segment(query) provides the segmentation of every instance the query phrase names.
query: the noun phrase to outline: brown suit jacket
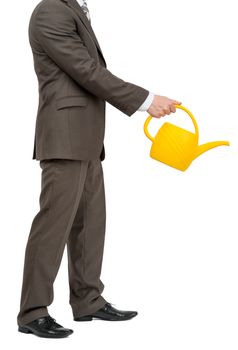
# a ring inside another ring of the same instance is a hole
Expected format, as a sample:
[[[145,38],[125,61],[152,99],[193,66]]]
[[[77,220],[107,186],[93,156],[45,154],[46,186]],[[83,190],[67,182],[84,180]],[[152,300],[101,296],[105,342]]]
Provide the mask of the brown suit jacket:
[[[39,87],[39,102],[36,120],[33,159],[42,160],[40,159],[59,158],[89,160],[98,158],[105,159],[104,139],[105,127],[105,105],[106,101],[130,117],[140,106],[148,96],[149,91],[137,85],[127,82],[112,74],[106,67],[106,62],[99,44],[91,25],[81,7],[76,0],[42,0],[33,10],[29,24],[29,39],[33,55],[35,71],[38,79]]]

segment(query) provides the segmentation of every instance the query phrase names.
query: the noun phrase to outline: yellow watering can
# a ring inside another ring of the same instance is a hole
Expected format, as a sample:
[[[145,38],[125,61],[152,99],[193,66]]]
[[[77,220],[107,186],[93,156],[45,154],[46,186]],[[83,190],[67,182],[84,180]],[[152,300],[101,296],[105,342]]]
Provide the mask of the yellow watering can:
[[[184,171],[186,170],[194,159],[206,151],[218,146],[225,145],[230,145],[229,141],[219,141],[209,142],[202,145],[198,145],[199,133],[197,122],[192,114],[188,109],[183,106],[179,105],[174,106],[183,110],[191,117],[195,128],[195,134],[189,131],[168,122],[164,123],[157,133],[155,137],[152,137],[148,131],[148,125],[153,116],[149,115],[144,124],[144,131],[146,135],[152,142],[150,153],[150,157],[168,165],[179,170]]]

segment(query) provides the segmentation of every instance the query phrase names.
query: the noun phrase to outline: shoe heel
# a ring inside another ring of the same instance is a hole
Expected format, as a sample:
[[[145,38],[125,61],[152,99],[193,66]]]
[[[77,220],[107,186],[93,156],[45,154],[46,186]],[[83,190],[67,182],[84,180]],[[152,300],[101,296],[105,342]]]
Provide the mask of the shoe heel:
[[[19,326],[18,329],[19,332],[26,333],[32,333],[30,330],[23,326]]]
[[[89,315],[85,315],[87,316],[77,317],[73,320],[78,321],[92,321],[93,317]]]

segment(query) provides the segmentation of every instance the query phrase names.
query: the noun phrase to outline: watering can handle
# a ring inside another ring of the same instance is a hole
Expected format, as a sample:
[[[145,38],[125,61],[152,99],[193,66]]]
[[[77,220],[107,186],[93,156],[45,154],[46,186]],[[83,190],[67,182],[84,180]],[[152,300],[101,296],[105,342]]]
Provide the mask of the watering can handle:
[[[183,110],[189,115],[192,120],[192,121],[194,125],[196,135],[198,141],[199,135],[199,131],[197,123],[193,115],[188,109],[181,105],[177,105],[176,103],[175,107]],[[144,124],[144,131],[147,137],[152,141],[154,141],[154,139],[150,134],[148,130],[148,125],[153,116],[149,115],[146,120]]]

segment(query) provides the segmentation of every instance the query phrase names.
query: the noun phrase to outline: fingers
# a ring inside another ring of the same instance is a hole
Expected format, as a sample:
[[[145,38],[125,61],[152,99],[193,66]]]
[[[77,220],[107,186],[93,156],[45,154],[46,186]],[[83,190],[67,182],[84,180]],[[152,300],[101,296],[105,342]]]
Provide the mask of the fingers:
[[[174,104],[173,103],[170,107],[171,112],[174,113],[176,112],[176,108]]]
[[[162,109],[160,110],[156,113],[156,117],[160,118],[164,116],[165,116],[165,114]]]
[[[170,115],[169,114],[171,113],[170,106],[166,106],[168,107],[164,107],[163,110],[164,114]]]
[[[181,105],[182,102],[180,102],[176,100],[172,100],[172,102],[169,107],[170,107],[170,114],[171,112],[174,113],[176,112],[176,106],[174,105]]]
[[[182,102],[172,99],[168,98],[165,96],[156,95],[156,96],[151,106],[148,111],[149,111],[151,115],[157,118],[160,118],[170,114],[176,112],[176,105],[180,105],[183,103]]]
[[[170,103],[170,104],[162,109],[164,114],[168,115],[172,113],[175,113],[176,111],[176,107],[174,103]]]
[[[163,117],[166,115],[171,115],[169,114],[174,113],[176,112],[176,108],[175,104],[172,104],[166,107],[161,108],[158,112],[157,114],[158,118]]]

